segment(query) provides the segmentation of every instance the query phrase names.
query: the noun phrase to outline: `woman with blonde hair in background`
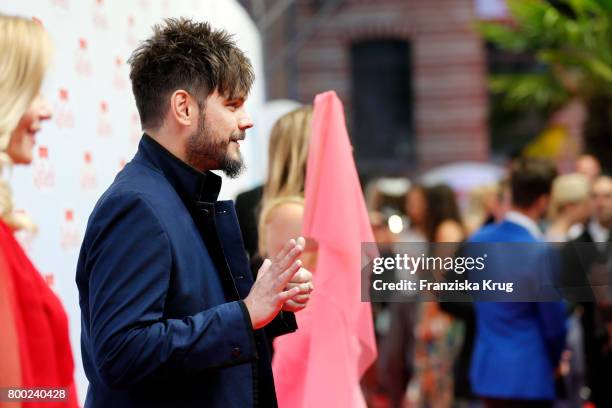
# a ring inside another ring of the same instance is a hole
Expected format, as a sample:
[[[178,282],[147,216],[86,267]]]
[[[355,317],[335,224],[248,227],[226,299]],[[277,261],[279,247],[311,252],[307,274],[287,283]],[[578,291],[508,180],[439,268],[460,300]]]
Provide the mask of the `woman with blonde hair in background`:
[[[0,168],[3,177],[0,181],[0,322],[2,326],[0,338],[0,387],[21,388],[44,387],[63,388],[63,400],[29,401],[23,406],[66,407],[78,407],[73,378],[73,362],[68,333],[68,319],[59,300],[32,264],[14,237],[15,232],[22,229],[33,229],[34,225],[25,216],[14,211],[11,189],[5,180],[12,164],[31,164],[36,133],[40,130],[42,122],[51,118],[52,113],[49,103],[39,94],[43,78],[50,60],[52,47],[49,37],[40,23],[28,19],[0,14]],[[6,406],[20,406],[18,402]]]
[[[485,225],[492,223],[501,221],[506,211],[504,207],[504,201],[503,182],[489,184],[478,186],[468,192],[468,199],[466,211],[464,217],[464,222],[468,236]]]
[[[371,305],[360,300],[362,258],[361,243],[374,240],[346,126],[342,103],[334,91],[326,91],[315,96],[313,109],[307,108],[280,119],[279,126],[288,118],[285,136],[290,140],[273,140],[269,182],[275,177],[275,162],[281,159],[278,174],[280,181],[278,191],[286,191],[275,197],[266,196],[264,206],[281,208],[272,201],[287,201],[296,196],[304,202],[300,206],[297,199],[283,206],[292,206],[291,217],[287,216],[287,223],[278,223],[275,229],[273,218],[281,215],[278,210],[264,211],[262,220],[264,249],[270,252],[275,233],[287,231],[290,225],[317,245],[306,242],[304,254],[312,254],[310,258],[301,257],[305,265],[311,265],[315,292],[308,281],[309,288],[300,287],[300,292],[309,296],[309,307],[296,315],[299,329],[294,333],[274,340],[275,352],[272,364],[279,406],[302,408],[317,407],[366,407],[365,395],[359,383],[376,358],[377,353]],[[285,155],[275,155],[273,149],[285,144]],[[367,256],[378,256],[378,251],[366,250]],[[290,152],[294,152],[295,162],[289,158]]]
[[[278,252],[282,245],[281,240],[287,240],[301,236],[304,216],[304,200],[305,180],[313,110],[312,106],[305,106],[282,116],[275,124],[271,132],[269,147],[268,176],[263,188],[262,207],[259,220],[259,252],[262,258]],[[307,357],[288,351],[287,346],[275,351],[273,359],[273,370],[279,404],[283,402],[280,390],[297,390],[301,379],[285,370],[293,365],[286,362]],[[301,258],[304,268],[315,273],[316,259],[316,250],[312,240],[306,239],[305,250]],[[302,341],[310,335],[309,313],[308,309],[296,316]],[[301,401],[303,396],[294,393],[294,402]],[[279,369],[279,358],[283,363],[284,369]],[[281,341],[286,341],[279,337],[274,343]],[[303,297],[310,297],[306,293]]]
[[[577,172],[558,176],[553,181],[548,212],[548,227],[546,231],[546,241],[551,242],[566,242],[572,239],[572,230],[581,231],[589,219],[590,213],[590,198],[591,182],[589,176]],[[555,406],[562,407],[580,403],[583,399],[580,392],[584,388],[586,369],[584,363],[584,333],[580,322],[583,312],[583,306],[573,305],[572,310],[568,317],[567,326],[566,348],[562,353],[559,367],[560,381],[564,385],[565,397],[560,401]],[[567,269],[571,272],[580,273],[580,271]],[[569,248],[574,248],[570,244]]]
[[[298,237],[301,233],[304,208],[304,186],[310,136],[310,124],[312,117],[312,106],[306,106],[286,114],[277,121],[271,132],[269,147],[268,177],[264,185],[259,226],[259,251],[261,256],[277,253],[284,244],[282,240]],[[314,266],[314,254],[312,250],[312,242],[307,241],[307,248],[302,259],[305,268],[312,271]]]
[[[548,216],[549,220],[549,225],[546,232],[547,241],[552,242],[565,242],[570,239],[569,234],[571,226],[584,224],[588,221],[590,214],[589,204],[590,184],[588,177],[579,173],[572,173],[559,176],[554,180],[551,193],[551,199]]]

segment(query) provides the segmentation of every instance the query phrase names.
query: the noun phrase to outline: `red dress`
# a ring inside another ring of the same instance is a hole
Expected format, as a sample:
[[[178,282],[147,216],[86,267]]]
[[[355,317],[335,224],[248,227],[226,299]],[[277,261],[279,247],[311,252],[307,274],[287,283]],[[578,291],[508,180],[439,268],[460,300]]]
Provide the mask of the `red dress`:
[[[0,370],[5,371],[0,377],[0,387],[68,387],[69,396],[66,401],[22,402],[20,407],[27,408],[34,407],[55,408],[78,407],[76,391],[73,376],[74,366],[68,332],[68,319],[60,301],[30,261],[15,238],[12,230],[0,219],[0,310],[0,351],[5,352],[12,349],[13,354],[18,354],[12,360],[8,358],[0,364]],[[19,378],[21,383],[5,383]]]

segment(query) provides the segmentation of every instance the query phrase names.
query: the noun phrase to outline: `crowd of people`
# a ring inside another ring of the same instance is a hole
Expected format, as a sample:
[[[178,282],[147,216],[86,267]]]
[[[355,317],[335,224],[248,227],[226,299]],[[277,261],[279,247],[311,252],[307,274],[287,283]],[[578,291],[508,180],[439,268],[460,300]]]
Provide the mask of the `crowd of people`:
[[[553,406],[557,407],[612,406],[612,396],[606,383],[612,374],[611,345],[612,338],[609,301],[605,296],[596,297],[589,288],[589,295],[568,296],[565,302],[501,303],[406,302],[385,304],[378,308],[380,356],[377,364],[376,379],[371,382],[372,390],[378,385],[382,395],[380,406],[450,407],[455,406]],[[553,162],[534,158],[518,158],[508,165],[507,177],[494,184],[477,187],[468,192],[462,211],[452,190],[446,185],[425,186],[413,183],[405,194],[403,202],[376,189],[370,191],[379,197],[373,200],[372,218],[379,242],[537,242],[566,243],[566,249],[578,243],[600,243],[602,253],[606,254],[612,223],[612,177],[602,173],[601,166],[594,156],[585,154],[577,158],[574,173],[558,175]],[[582,248],[579,259],[565,256],[563,266],[566,273],[582,275],[588,261]],[[390,233],[383,213],[402,212],[408,227],[399,233]],[[522,254],[509,254],[505,262],[511,264]],[[539,372],[531,371],[539,364],[544,368]],[[533,349],[537,343],[544,343],[544,347]]]

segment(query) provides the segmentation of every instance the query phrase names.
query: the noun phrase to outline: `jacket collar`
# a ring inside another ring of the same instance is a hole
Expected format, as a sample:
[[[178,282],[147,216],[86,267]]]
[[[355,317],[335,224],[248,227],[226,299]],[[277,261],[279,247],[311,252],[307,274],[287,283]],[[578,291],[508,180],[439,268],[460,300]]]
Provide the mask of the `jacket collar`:
[[[610,237],[610,231],[604,227],[595,219],[591,219],[587,226],[587,229],[594,242],[608,242]]]
[[[163,173],[185,203],[190,205],[195,202],[216,202],[221,188],[222,178],[210,171],[202,172],[190,166],[175,156],[155,140],[145,133],[140,142],[138,150],[146,161]]]
[[[531,236],[536,239],[542,239],[543,237],[542,233],[539,227],[535,221],[525,215],[520,213],[516,211],[509,211],[505,217],[505,221],[510,222],[519,226],[523,228],[528,231]]]

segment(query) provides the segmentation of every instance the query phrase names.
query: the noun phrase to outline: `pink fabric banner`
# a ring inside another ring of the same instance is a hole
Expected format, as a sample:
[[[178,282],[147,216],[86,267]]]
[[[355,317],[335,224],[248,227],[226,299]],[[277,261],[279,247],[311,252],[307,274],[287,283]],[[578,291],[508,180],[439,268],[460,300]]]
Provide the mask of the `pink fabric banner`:
[[[280,407],[366,407],[359,383],[361,377],[377,356],[371,308],[370,303],[361,303],[360,294],[361,242],[374,242],[373,236],[353,157],[342,105],[334,91],[319,94],[315,99],[306,179],[303,235],[318,241],[318,260],[313,280],[315,288],[307,309],[296,314],[299,327],[298,332],[276,338],[273,367],[278,398]]]

